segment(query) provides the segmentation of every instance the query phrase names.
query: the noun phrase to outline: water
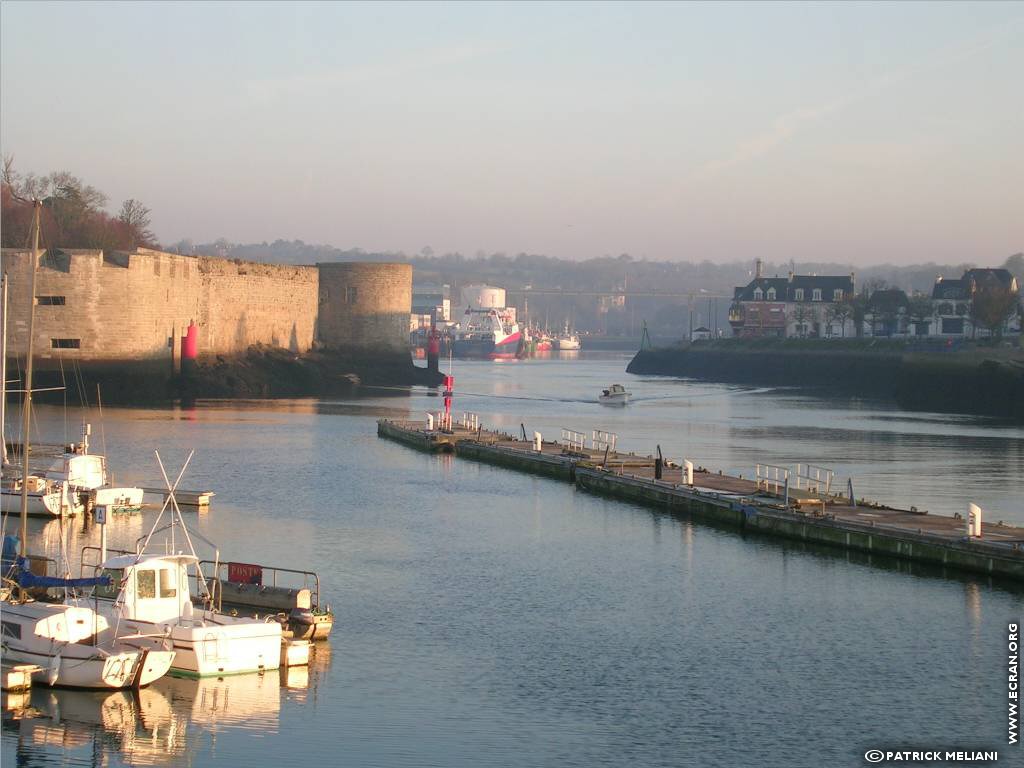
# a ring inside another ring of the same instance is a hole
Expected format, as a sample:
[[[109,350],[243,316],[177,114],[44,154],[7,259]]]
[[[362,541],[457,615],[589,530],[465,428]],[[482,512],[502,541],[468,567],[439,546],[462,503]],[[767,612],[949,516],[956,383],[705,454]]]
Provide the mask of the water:
[[[191,448],[197,451],[181,486],[217,490],[211,512],[185,514],[230,559],[315,567],[338,617],[334,632],[308,671],[203,681],[162,680],[139,696],[34,690],[35,718],[4,721],[3,765],[186,764],[198,765],[343,764],[352,766],[861,765],[867,747],[990,748],[1012,763],[1006,742],[1006,624],[1024,616],[1022,593],[974,576],[942,577],[930,569],[719,530],[662,513],[577,492],[568,484],[443,456],[428,456],[375,437],[375,418],[423,414],[442,405],[437,396],[381,390],[369,397],[333,402],[298,401],[204,404],[192,410],[105,410],[102,434],[94,416],[93,446],[105,442],[120,483],[160,484],[152,452],[156,447],[174,475]],[[625,449],[650,452],[657,443],[671,457],[749,475],[755,463],[817,462],[854,478],[856,494],[950,514],[975,500],[991,518],[1023,523],[1024,429],[978,419],[901,412],[879,403],[824,400],[798,393],[626,376],[622,355],[457,365],[458,412],[477,412],[485,424],[557,438],[560,428],[614,430]],[[81,413],[41,407],[40,430],[49,440],[75,439]],[[154,512],[108,525],[111,546],[130,545],[150,527]],[[58,524],[32,521],[33,546],[55,555],[62,541]],[[623,410],[594,402],[602,386],[625,382],[636,402]],[[67,532],[71,557],[98,537],[76,520]]]

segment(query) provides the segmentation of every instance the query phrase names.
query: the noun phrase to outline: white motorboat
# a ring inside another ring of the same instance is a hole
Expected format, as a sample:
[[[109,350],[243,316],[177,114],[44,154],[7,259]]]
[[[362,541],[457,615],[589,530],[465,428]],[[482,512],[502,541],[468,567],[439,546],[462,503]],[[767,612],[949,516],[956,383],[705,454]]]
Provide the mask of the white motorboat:
[[[5,661],[39,665],[42,669],[42,683],[55,686],[97,689],[135,688],[147,685],[166,674],[170,668],[175,652],[164,648],[161,640],[151,649],[142,649],[128,645],[116,637],[108,621],[88,607],[38,602],[4,603],[2,621],[3,657]]]
[[[97,612],[131,633],[129,642],[143,649],[155,648],[167,637],[176,653],[170,675],[191,677],[221,676],[278,669],[281,664],[283,631],[276,612],[269,612],[263,618],[230,616],[214,610],[208,584],[192,542],[193,537],[203,538],[199,533],[188,531],[174,495],[174,487],[168,482],[167,498],[151,529],[134,553],[120,552],[107,558],[102,529],[99,562],[91,563],[98,575],[106,576],[121,589],[96,588],[93,594]],[[166,531],[167,540],[159,553],[147,549],[155,535]],[[194,572],[200,606],[195,606],[190,587],[190,567]],[[87,553],[96,547],[84,547],[81,560],[83,571],[88,567]],[[158,528],[169,506],[170,521]],[[191,459],[191,453],[179,475],[179,480]],[[184,553],[178,546],[186,544],[188,551]],[[157,455],[162,474],[164,466]]]
[[[118,622],[124,632],[132,633],[127,641],[142,649],[159,648],[165,637],[170,640],[176,653],[170,672],[174,676],[199,677],[220,676],[277,669],[280,665],[282,637],[282,627],[273,613],[262,619],[234,617],[192,605],[188,568],[193,566],[202,581],[195,554],[119,554],[107,559],[101,564],[101,573],[111,578],[112,583],[123,585],[123,590],[97,588],[94,595],[97,611],[109,621]]]
[[[626,405],[631,397],[631,393],[624,388],[621,384],[613,384],[602,391],[602,393],[598,398],[599,402],[606,405]]]

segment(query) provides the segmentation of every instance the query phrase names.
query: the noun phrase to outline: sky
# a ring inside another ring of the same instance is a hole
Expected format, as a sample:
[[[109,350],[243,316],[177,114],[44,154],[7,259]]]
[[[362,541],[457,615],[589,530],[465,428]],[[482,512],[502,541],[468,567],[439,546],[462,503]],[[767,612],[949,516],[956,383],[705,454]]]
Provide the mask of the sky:
[[[927,262],[997,264],[1024,246],[1024,3],[654,3],[378,3],[32,3],[4,1],[0,7],[0,147],[21,172],[70,171],[110,195],[112,209],[129,196],[148,204],[159,240],[255,242],[296,239],[370,251],[539,253],[573,259],[628,253],[635,258],[725,262],[752,259],[906,264]]]

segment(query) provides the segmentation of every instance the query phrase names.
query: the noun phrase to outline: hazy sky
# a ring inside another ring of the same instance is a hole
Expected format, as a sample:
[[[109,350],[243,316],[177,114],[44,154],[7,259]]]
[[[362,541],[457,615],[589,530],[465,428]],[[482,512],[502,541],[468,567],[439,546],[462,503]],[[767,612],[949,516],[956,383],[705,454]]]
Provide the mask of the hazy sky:
[[[1024,248],[1024,3],[899,4],[370,4],[2,3],[2,148],[23,171],[69,170],[110,194],[112,208],[130,196],[152,207],[154,229],[162,241],[227,239],[238,242],[294,238],[368,250],[534,252],[573,258],[628,252],[637,257],[721,261],[753,258],[907,263],[925,261],[995,263]]]

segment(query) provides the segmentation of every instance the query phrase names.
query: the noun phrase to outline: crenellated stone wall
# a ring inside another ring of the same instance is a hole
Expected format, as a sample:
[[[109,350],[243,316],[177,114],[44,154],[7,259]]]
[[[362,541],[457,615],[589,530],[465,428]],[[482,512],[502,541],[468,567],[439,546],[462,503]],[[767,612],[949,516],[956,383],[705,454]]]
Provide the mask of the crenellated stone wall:
[[[318,342],[333,348],[357,347],[408,351],[408,318],[411,307],[411,266],[403,264],[327,264],[316,266],[289,266],[179,255],[143,249],[130,253],[56,249],[43,255],[36,277],[35,354],[41,368],[58,367],[61,361],[102,362],[127,361],[165,366],[171,360],[170,338],[182,336],[190,321],[198,325],[200,358],[242,353],[254,343],[283,347],[297,353],[307,352]],[[29,253],[5,248],[0,266],[9,277],[8,356],[23,356],[27,346]],[[321,290],[322,274],[327,276],[328,290]]]

